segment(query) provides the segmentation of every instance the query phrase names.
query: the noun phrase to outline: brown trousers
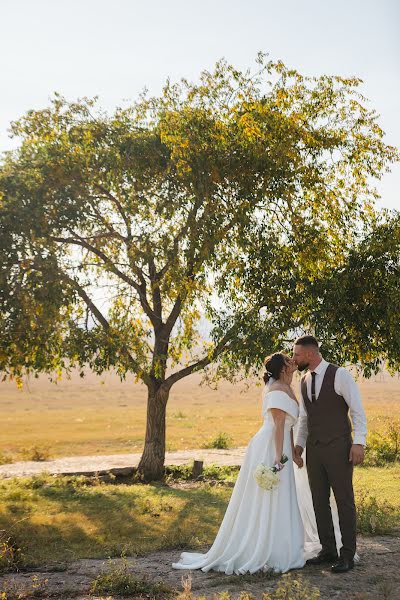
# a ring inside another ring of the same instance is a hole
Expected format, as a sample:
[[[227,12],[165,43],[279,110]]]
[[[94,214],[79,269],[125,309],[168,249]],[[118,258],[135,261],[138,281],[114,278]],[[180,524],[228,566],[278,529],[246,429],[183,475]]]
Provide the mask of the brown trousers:
[[[306,456],[307,468],[319,536],[322,548],[328,552],[336,552],[336,544],[329,500],[331,487],[337,504],[342,541],[341,556],[352,559],[356,550],[356,513],[352,480],[353,472],[353,465],[349,460],[349,454],[352,443],[351,438],[346,435],[327,444],[318,443],[314,444],[307,444]]]

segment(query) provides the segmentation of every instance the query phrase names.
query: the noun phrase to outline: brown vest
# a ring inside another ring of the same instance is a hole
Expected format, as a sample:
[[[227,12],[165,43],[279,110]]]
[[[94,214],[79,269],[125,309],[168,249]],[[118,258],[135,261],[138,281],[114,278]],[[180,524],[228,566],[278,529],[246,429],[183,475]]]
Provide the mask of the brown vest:
[[[308,396],[305,378],[301,379],[301,391],[306,412],[308,419],[308,435],[307,442],[314,445],[318,442],[327,444],[338,438],[351,435],[352,428],[349,417],[349,408],[344,398],[335,392],[334,385],[336,372],[339,367],[330,363],[326,370],[318,398],[314,402],[310,402]]]

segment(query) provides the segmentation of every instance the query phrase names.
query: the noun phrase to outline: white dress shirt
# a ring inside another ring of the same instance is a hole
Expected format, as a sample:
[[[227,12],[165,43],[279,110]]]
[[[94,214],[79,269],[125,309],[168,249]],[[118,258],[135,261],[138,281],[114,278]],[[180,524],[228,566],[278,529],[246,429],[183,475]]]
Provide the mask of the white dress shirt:
[[[336,393],[344,398],[349,407],[352,422],[354,431],[354,438],[353,443],[365,446],[367,430],[366,417],[361,398],[358,386],[350,372],[341,366],[335,373],[334,388]],[[304,448],[305,447],[308,434],[307,413],[304,405],[304,401],[300,392],[300,412],[297,431],[296,444]],[[315,381],[315,391],[317,400],[319,395],[326,370],[329,364],[326,360],[322,359],[318,366],[313,370],[316,374]],[[311,398],[311,371],[308,371],[305,377],[307,388],[308,397]]]

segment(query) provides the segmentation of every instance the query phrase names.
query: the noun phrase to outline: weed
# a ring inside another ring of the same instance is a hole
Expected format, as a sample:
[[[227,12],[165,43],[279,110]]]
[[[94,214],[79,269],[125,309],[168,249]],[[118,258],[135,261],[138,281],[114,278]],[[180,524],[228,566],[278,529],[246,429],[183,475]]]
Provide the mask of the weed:
[[[174,418],[179,419],[186,419],[187,417],[187,415],[181,411],[179,411],[173,414],[173,416]]]
[[[26,461],[36,461],[34,462],[46,461],[50,459],[50,451],[48,447],[44,447],[32,446],[33,447],[25,448],[21,449],[20,454],[22,459]]]
[[[213,480],[224,481],[233,481],[235,480],[240,469],[240,466],[222,466],[211,464],[204,467],[203,472],[200,478],[203,481]],[[176,481],[185,481],[193,479],[193,464],[188,464],[186,465],[172,465],[165,468],[166,483]]]
[[[42,598],[47,596],[47,592],[48,578],[40,578],[37,574],[30,577],[30,583],[29,587],[25,585],[20,584],[15,581],[7,581],[3,583],[3,587],[0,593],[0,600],[24,600],[30,598]]]
[[[108,571],[100,574],[92,581],[90,591],[91,594],[107,593],[123,595],[133,595],[144,594],[154,596],[159,598],[170,596],[173,592],[171,587],[161,581],[156,582],[147,580],[146,578],[139,578],[129,571],[129,564],[124,557],[118,564],[109,561],[109,567]]]
[[[232,438],[226,433],[222,432],[220,432],[214,439],[204,444],[202,447],[206,449],[228,449],[230,446],[232,442]]]
[[[0,572],[14,571],[18,570],[21,563],[22,557],[22,553],[21,549],[15,539],[14,539],[4,530],[0,530]]]
[[[320,592],[317,588],[313,587],[299,575],[296,579],[290,574],[283,574],[276,589],[271,593],[263,593],[263,600],[318,600],[320,597]]]
[[[13,460],[11,456],[5,453],[1,452],[0,453],[0,465],[9,464],[13,462]]]
[[[380,534],[391,533],[395,529],[397,522],[397,511],[392,505],[385,501],[379,501],[375,497],[365,492],[359,494],[356,499],[357,521],[358,532],[366,534]]]

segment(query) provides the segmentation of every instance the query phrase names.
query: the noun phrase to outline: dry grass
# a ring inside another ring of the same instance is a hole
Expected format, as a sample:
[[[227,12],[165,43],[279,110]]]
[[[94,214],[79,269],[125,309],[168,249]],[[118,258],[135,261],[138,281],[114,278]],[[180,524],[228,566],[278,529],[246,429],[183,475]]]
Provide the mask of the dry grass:
[[[3,382],[0,387],[0,417],[3,427],[0,454],[8,458],[21,459],[28,456],[33,447],[40,454],[41,449],[52,457],[74,455],[109,454],[141,451],[144,437],[146,405],[146,388],[130,380],[122,383],[113,373],[98,377],[90,374],[83,380],[75,373],[71,380],[63,380],[55,386],[43,377],[27,382],[21,391],[11,382]],[[200,376],[196,375],[178,383],[172,390],[167,412],[167,450],[198,448],[209,442],[211,438],[223,433],[230,437],[232,447],[245,445],[260,426],[260,407],[261,388],[253,384],[246,390],[246,385],[232,385],[223,381],[217,390],[199,386]],[[369,380],[361,380],[360,385],[369,421],[370,430],[382,431],[393,418],[400,418],[400,379],[383,375]]]

